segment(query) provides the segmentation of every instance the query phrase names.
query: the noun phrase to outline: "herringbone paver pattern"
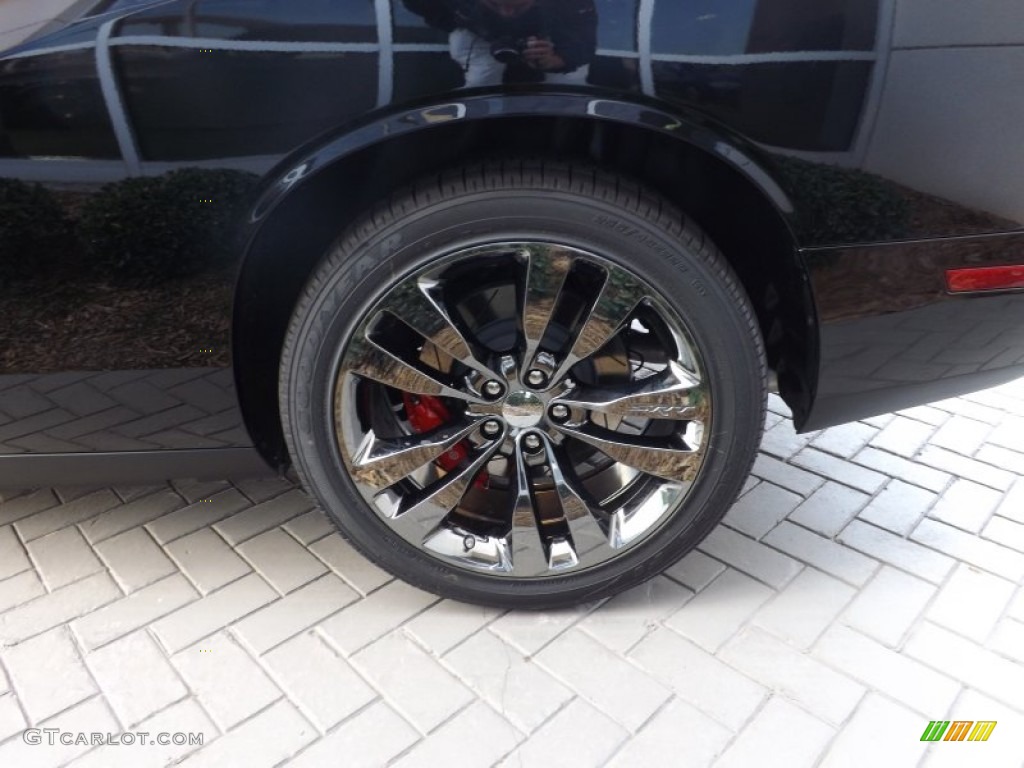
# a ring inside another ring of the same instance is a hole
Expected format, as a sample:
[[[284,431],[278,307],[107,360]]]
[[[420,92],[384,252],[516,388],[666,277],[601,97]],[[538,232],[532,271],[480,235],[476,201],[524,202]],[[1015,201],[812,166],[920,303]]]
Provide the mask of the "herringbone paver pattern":
[[[1007,387],[799,437],[774,397],[761,454],[744,495],[700,550],[648,584],[601,604],[542,614],[504,612],[441,600],[390,578],[354,553],[300,489],[274,477],[234,482],[179,482],[147,488],[62,488],[5,492],[0,499],[0,766],[355,766],[780,766],[980,766],[1024,765],[1024,381]],[[27,727],[102,734],[202,732],[205,744],[26,744]],[[933,719],[997,720],[998,726],[987,743],[922,743],[920,734]],[[95,386],[97,412],[112,414],[131,406],[125,384],[69,382],[67,386]],[[4,399],[8,409],[60,408],[59,390],[40,399],[27,388]],[[124,438],[154,440],[144,414],[135,413],[132,427],[100,426]],[[182,399],[209,399],[199,410],[216,415],[215,390],[196,384]],[[91,417],[68,412],[64,424]]]
[[[194,368],[166,370],[4,376],[0,391],[0,453],[118,451],[251,446],[233,391],[234,385],[230,368]]]

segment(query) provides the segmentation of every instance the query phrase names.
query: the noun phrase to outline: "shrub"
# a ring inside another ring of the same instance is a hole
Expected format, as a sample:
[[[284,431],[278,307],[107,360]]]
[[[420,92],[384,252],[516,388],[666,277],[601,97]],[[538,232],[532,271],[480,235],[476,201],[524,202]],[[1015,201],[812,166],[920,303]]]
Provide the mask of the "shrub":
[[[774,159],[782,179],[798,210],[800,235],[803,242],[818,244],[863,243],[896,239],[906,236],[909,228],[911,208],[900,188],[879,176],[857,170],[775,155]]]
[[[14,179],[0,178],[0,282],[26,278],[47,272],[73,245],[70,225],[62,207],[54,194],[39,184],[30,184]]]
[[[193,275],[228,262],[235,256],[237,245],[235,238],[258,177],[244,172],[183,169],[157,177],[132,178],[106,185],[82,207],[80,232],[91,268],[106,277],[140,284]]]

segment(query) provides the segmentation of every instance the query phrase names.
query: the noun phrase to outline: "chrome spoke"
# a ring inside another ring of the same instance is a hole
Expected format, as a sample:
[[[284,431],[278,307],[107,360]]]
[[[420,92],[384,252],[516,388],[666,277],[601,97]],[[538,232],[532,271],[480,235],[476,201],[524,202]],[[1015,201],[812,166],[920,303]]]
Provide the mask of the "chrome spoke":
[[[370,339],[363,337],[353,341],[349,353],[346,357],[348,364],[346,371],[411,394],[450,397],[477,403],[485,403],[483,399],[469,392],[459,390],[424,372],[385,349]]]
[[[507,539],[487,535],[479,536],[458,528],[441,525],[422,542],[422,547],[431,552],[454,561],[459,565],[470,569],[486,571],[506,576],[512,573],[511,557],[507,545]]]
[[[549,438],[543,435],[546,445],[546,451],[550,469],[563,514],[569,528],[572,539],[568,555],[574,565],[591,553],[609,545],[609,534],[604,531],[599,523],[592,506],[597,503],[584,500],[590,496],[577,486],[575,478],[571,478],[561,467],[559,457]],[[553,547],[549,559],[549,567],[554,569],[556,552]]]
[[[463,469],[451,472],[418,494],[404,498],[394,511],[391,524],[404,538],[416,544],[420,544],[439,525],[446,515],[461,503],[475,478],[491,458],[502,442],[495,441],[478,450],[478,455]]]
[[[558,299],[573,262],[573,257],[568,251],[541,246],[528,246],[524,251],[527,261],[527,274],[522,294],[521,321],[525,344],[525,349],[522,359],[524,364],[523,377],[529,367],[533,367],[536,354],[554,313]]]
[[[606,564],[659,531],[683,506],[705,459],[713,414],[703,360],[684,321],[657,288],[599,255],[558,243],[512,241],[469,247],[438,258],[385,289],[347,341],[335,384],[333,420],[344,466],[366,504],[389,530],[453,576],[468,572],[515,580],[553,578]]]
[[[495,378],[495,374],[480,362],[466,338],[453,322],[440,296],[440,287],[437,281],[424,278],[419,280],[409,280],[394,291],[382,305],[380,310],[392,314],[452,358],[490,378]]]
[[[684,446],[676,435],[657,437],[641,435],[635,436],[592,427],[588,425],[577,427],[564,425],[557,428],[563,433],[593,446],[612,459],[642,472],[675,482],[687,482],[693,480],[703,461],[703,451]]]
[[[509,534],[512,565],[514,574],[521,577],[542,575],[548,569],[548,560],[538,527],[532,491],[523,450],[517,441],[515,456],[515,486],[513,490],[512,502],[511,529]]]
[[[599,294],[589,314],[577,335],[570,351],[562,361],[554,375],[555,380],[564,376],[573,365],[597,352],[620,331],[638,306],[648,295],[648,290],[637,280],[620,268],[609,265],[606,269],[606,278]]]
[[[578,409],[597,412],[623,418],[636,418],[705,421],[707,411],[707,394],[699,381],[676,362],[670,361],[668,369],[657,376],[653,376],[630,389],[583,388],[564,397],[557,398],[555,403]]]
[[[372,430],[365,437],[352,457],[352,473],[355,480],[380,490],[388,488],[422,467],[435,461],[471,435],[478,427],[478,421],[443,428],[428,434],[390,438],[378,438]]]

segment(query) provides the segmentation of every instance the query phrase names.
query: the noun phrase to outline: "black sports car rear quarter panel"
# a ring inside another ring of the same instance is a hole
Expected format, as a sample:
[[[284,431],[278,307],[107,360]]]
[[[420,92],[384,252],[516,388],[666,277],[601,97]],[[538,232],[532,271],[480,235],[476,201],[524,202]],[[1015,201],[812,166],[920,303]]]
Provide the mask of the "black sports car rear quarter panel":
[[[317,261],[358,213],[392,190],[465,159],[521,155],[593,161],[645,184],[686,211],[720,246],[750,295],[780,387],[801,430],[815,429],[996,384],[1024,374],[1024,298],[1020,280],[952,292],[947,271],[1024,265],[1024,6],[1018,2],[871,0],[576,0],[545,18],[545,32],[563,47],[564,65],[542,73],[514,62],[496,74],[479,68],[479,50],[460,48],[458,22],[442,0],[187,0],[75,3],[55,18],[16,26],[0,2],[0,484],[25,483],[31,466],[71,468],[67,457],[91,455],[96,478],[99,457],[135,454],[132,476],[159,475],[160,456],[177,455],[176,472],[220,472],[259,453],[277,467],[288,463],[277,406],[277,370],[289,317]]]

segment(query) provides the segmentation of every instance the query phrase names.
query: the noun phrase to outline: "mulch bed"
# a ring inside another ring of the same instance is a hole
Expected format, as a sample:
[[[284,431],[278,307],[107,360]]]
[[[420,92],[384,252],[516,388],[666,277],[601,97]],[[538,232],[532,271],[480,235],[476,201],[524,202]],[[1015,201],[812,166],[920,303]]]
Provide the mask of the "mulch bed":
[[[155,287],[124,286],[78,275],[54,275],[9,283],[0,295],[4,318],[0,330],[0,368],[6,373],[44,373],[72,370],[116,370],[206,366],[219,367],[229,366],[230,310],[234,285],[234,269],[163,282]]]

